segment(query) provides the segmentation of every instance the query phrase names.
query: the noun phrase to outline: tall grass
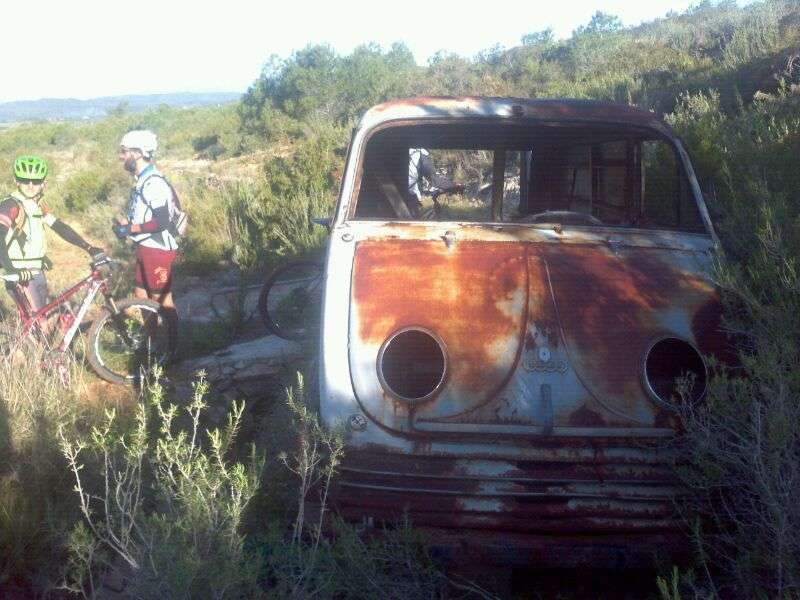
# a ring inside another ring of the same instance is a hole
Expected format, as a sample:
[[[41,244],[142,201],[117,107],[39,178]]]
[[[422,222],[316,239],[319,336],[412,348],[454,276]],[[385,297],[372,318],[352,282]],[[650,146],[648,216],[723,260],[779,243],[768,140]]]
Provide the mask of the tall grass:
[[[800,491],[800,283],[797,258],[800,254],[800,175],[796,164],[800,142],[800,97],[782,86],[775,95],[764,95],[745,110],[732,114],[725,112],[715,94],[684,97],[676,113],[670,118],[689,146],[704,187],[711,192],[708,199],[726,253],[716,276],[725,306],[725,326],[739,361],[733,365],[718,365],[706,404],[684,407],[683,467],[678,471],[694,494],[689,506],[694,516],[693,536],[697,553],[702,593],[712,597],[796,597],[800,591],[800,513],[796,500]]]
[[[8,355],[9,346],[4,346],[0,358],[0,558],[0,590],[16,587],[27,590],[32,585],[44,590],[57,579],[57,568],[64,555],[63,544],[66,531],[77,516],[65,462],[58,448],[58,431],[63,430],[76,435],[86,423],[91,421],[92,410],[85,404],[86,386],[83,369],[68,356],[54,358],[45,345],[26,341]],[[0,322],[0,339],[13,340],[18,333],[11,323]]]

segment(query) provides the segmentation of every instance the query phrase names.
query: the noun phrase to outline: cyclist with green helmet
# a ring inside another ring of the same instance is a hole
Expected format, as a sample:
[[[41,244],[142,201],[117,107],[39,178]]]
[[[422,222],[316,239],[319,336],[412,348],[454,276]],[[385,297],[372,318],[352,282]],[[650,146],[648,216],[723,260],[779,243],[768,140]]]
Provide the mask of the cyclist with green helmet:
[[[7,273],[19,275],[19,283],[6,286],[23,293],[33,311],[39,310],[47,303],[48,289],[44,272],[51,264],[46,255],[47,250],[44,225],[48,226],[62,238],[93,256],[102,254],[103,250],[88,243],[75,231],[48,211],[43,199],[48,171],[47,163],[39,157],[28,155],[16,157],[13,168],[17,191],[0,201],[0,264]],[[12,292],[12,296],[18,301],[17,295]]]

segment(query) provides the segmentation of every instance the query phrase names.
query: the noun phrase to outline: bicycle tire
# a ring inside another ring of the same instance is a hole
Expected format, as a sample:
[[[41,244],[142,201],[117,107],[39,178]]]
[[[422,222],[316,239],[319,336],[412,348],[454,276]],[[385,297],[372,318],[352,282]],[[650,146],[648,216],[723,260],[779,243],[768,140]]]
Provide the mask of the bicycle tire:
[[[130,298],[115,303],[116,313],[105,307],[89,329],[87,356],[90,366],[100,378],[115,384],[130,385],[139,383],[142,375],[153,364],[165,364],[172,358],[175,349],[176,331],[176,324],[158,303],[151,300]]]
[[[258,310],[263,322],[269,331],[284,339],[296,341],[307,339],[318,330],[320,317],[323,266],[321,262],[310,260],[298,260],[288,262],[276,268],[267,279],[261,289],[258,301]]]

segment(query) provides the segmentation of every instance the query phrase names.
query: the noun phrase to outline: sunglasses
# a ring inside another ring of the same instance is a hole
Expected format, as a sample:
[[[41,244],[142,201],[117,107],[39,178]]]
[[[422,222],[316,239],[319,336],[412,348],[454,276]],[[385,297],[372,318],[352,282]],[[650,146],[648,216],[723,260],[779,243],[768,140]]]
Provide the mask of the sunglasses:
[[[17,183],[21,185],[40,185],[44,183],[44,179],[17,178],[16,179]]]

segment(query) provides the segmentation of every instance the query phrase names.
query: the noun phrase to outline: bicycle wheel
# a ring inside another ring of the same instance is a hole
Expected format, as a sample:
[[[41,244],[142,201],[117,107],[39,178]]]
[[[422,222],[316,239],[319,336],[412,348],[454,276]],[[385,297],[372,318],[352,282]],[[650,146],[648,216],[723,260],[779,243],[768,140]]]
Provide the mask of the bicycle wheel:
[[[292,340],[302,340],[308,338],[318,331],[320,318],[323,268],[321,262],[300,260],[289,262],[277,268],[270,276],[262,287],[259,297],[258,309],[264,323],[271,332],[285,339]]]
[[[156,301],[142,299],[126,299],[116,303],[116,312],[112,312],[106,307],[92,325],[88,333],[88,359],[92,368],[103,380],[118,384],[133,384],[139,382],[143,373],[152,365],[166,363],[173,356],[175,341],[175,324]]]

